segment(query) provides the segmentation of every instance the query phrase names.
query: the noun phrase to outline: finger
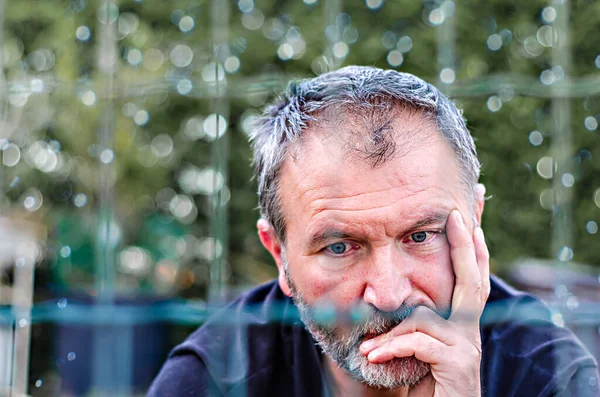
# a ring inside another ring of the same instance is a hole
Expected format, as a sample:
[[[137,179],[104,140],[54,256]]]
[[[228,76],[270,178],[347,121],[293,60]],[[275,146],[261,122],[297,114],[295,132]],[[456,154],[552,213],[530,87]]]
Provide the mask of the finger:
[[[420,306],[406,319],[399,324],[386,334],[380,335],[361,344],[360,351],[363,355],[367,355],[372,351],[388,342],[393,338],[402,335],[418,332],[424,333],[438,340],[447,345],[453,345],[458,343],[459,339],[453,323],[447,321],[429,308],[424,306]]]
[[[453,210],[450,214],[447,226],[447,234],[450,247],[450,254],[455,276],[455,286],[452,301],[452,312],[450,320],[457,321],[466,318],[477,319],[481,313],[483,308],[481,297],[481,276],[477,262],[472,234],[465,225],[462,216],[457,210]]]
[[[372,363],[382,363],[391,360],[395,358],[415,356],[419,360],[432,364],[438,363],[444,356],[444,352],[447,350],[448,346],[436,339],[426,334],[418,332],[398,336],[387,343],[370,352],[367,358]]]
[[[484,235],[483,230],[479,227],[477,227],[474,234],[474,239],[475,249],[478,265],[480,272],[481,276],[482,296],[482,302],[484,305],[489,296],[491,287],[490,286],[490,277],[489,256],[489,252],[486,244]]]

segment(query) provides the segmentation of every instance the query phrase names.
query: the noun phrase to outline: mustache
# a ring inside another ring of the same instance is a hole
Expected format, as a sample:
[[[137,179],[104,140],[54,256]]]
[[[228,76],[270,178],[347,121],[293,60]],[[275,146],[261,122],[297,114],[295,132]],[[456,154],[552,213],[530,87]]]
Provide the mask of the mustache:
[[[403,305],[392,312],[384,312],[374,307],[370,307],[369,312],[364,320],[364,321],[358,323],[353,329],[352,334],[360,340],[367,336],[376,336],[390,331],[411,315],[418,306],[408,305]]]
[[[305,306],[306,313],[314,324],[323,329],[329,328],[333,332],[351,326],[351,337],[361,340],[366,336],[373,336],[388,332],[410,316],[419,305],[403,305],[392,312],[388,312],[382,311],[371,305],[360,305],[348,311],[336,311],[331,305]]]

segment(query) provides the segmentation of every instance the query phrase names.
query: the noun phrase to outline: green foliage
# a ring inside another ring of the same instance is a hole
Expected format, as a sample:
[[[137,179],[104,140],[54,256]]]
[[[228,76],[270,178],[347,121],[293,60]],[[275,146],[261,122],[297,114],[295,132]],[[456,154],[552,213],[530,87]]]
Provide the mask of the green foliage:
[[[92,286],[98,265],[113,260],[116,265],[115,283],[134,293],[147,286],[154,291],[196,295],[206,293],[211,264],[224,263],[223,281],[233,285],[261,282],[276,273],[256,236],[256,186],[252,180],[251,153],[247,142],[248,122],[292,78],[310,77],[336,66],[364,64],[410,72],[431,81],[453,96],[464,108],[483,163],[482,181],[489,191],[483,222],[496,271],[503,271],[519,257],[555,257],[563,244],[574,250],[573,261],[600,266],[598,235],[593,228],[600,220],[600,158],[597,127],[599,110],[597,49],[599,4],[588,1],[571,1],[568,20],[563,21],[561,8],[550,8],[546,1],[388,1],[371,10],[363,0],[331,1],[270,0],[210,1],[121,1],[115,4],[81,0],[49,1],[5,1],[3,49],[5,124],[0,139],[18,146],[22,158],[14,165],[7,159],[1,171],[5,208],[22,208],[28,197],[43,197],[43,205],[34,209],[54,231],[49,235],[47,267],[64,266],[59,250],[72,244],[63,228],[76,218],[92,222],[92,226],[75,230],[87,235],[86,255],[74,252],[69,264],[88,275],[72,282],[75,286]],[[100,209],[108,206],[122,239],[105,257],[88,246],[102,243],[94,236],[101,224]],[[557,163],[554,180],[566,173],[573,175],[572,187],[542,177],[537,169],[543,156],[554,156]],[[211,122],[211,114],[220,114],[228,125],[223,137]],[[570,226],[556,225],[554,213],[572,213]],[[571,97],[560,105],[570,119],[557,113],[555,95]],[[138,262],[131,246],[148,254],[149,262]],[[440,73],[446,68],[456,76],[444,83]],[[566,147],[556,136],[569,131]],[[226,246],[221,256],[215,239]],[[59,270],[61,282],[69,279]],[[98,67],[103,58],[109,67]],[[559,201],[566,194],[572,201]]]

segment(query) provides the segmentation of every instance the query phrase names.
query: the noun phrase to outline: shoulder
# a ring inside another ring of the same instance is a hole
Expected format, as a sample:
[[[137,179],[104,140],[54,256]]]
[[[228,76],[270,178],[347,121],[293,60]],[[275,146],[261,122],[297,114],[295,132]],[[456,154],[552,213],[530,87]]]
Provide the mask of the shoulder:
[[[553,314],[542,301],[528,294],[511,287],[497,277],[492,277],[492,290],[482,318],[482,346],[483,350],[482,367],[483,384],[489,395],[532,395],[553,395],[562,391],[568,393],[579,385],[582,389],[578,393],[568,394],[585,396],[598,395],[597,362],[574,334],[566,328],[557,326],[553,320]]]
[[[147,394],[148,397],[165,397],[188,396],[205,396],[209,395],[214,396],[222,395],[219,391],[217,386],[207,372],[206,366],[202,360],[193,354],[171,354],[158,375],[154,380]]]
[[[249,380],[267,376],[277,367],[284,358],[282,354],[288,332],[282,318],[294,318],[295,307],[283,294],[275,282],[270,282],[248,291],[224,307],[214,310],[205,323],[173,350],[153,384],[151,391],[166,387],[177,390],[174,395],[204,396],[209,388],[215,391],[209,395],[224,395],[241,384],[247,384]],[[150,395],[171,395],[158,392]]]

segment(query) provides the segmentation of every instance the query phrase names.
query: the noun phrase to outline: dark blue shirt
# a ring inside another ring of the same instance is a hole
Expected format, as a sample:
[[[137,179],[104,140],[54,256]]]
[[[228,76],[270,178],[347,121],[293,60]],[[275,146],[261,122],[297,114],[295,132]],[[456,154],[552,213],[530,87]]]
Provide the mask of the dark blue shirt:
[[[308,397],[329,396],[322,364],[322,354],[300,320],[295,306],[274,281],[249,291],[212,317],[186,340],[172,351],[148,393],[150,397],[191,396],[289,396]],[[600,379],[595,360],[570,331],[555,325],[546,306],[536,298],[512,288],[492,275],[490,296],[481,319],[482,347],[481,380],[483,396],[598,396]]]

